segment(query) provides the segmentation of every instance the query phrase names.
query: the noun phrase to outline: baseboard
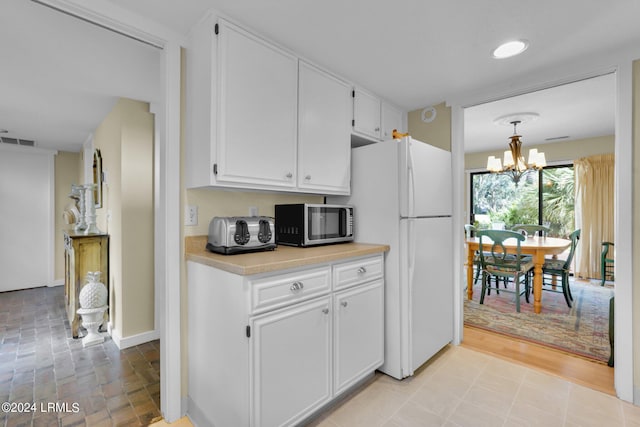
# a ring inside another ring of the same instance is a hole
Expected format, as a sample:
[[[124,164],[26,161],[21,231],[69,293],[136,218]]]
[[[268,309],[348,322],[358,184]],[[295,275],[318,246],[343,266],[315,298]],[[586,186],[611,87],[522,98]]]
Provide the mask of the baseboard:
[[[187,415],[189,419],[195,426],[200,427],[213,427],[213,425],[207,418],[202,410],[195,404],[191,398],[187,396],[188,406]]]
[[[160,339],[159,331],[154,330],[126,337],[121,337],[121,332],[117,329],[111,329],[110,331],[112,339],[118,348],[121,350],[152,341]]]
[[[47,283],[47,287],[52,287],[61,286],[65,284],[64,279],[58,279],[60,280],[56,280],[48,284]]]
[[[181,406],[180,410],[181,418],[187,416],[188,418],[188,413],[187,415],[189,405],[189,401],[190,401],[189,397],[185,395],[181,397]]]

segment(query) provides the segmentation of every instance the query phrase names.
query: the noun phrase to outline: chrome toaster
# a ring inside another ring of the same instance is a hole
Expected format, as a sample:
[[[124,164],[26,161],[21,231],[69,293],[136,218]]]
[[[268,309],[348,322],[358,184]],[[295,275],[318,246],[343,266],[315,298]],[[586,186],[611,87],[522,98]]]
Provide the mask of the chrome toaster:
[[[253,217],[214,217],[209,224],[208,242],[206,248],[213,252],[223,254],[233,254],[267,250],[271,250],[276,249],[274,219],[270,217],[262,216],[255,216]]]

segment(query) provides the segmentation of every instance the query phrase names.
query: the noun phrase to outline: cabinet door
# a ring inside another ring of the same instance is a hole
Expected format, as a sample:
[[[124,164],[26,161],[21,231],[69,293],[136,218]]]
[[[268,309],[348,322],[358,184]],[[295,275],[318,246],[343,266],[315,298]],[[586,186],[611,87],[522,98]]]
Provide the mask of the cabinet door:
[[[312,301],[299,304],[274,312],[254,318],[252,322],[251,334],[252,422],[252,426],[257,427],[292,425],[324,404],[331,398],[331,330],[332,316],[329,297],[323,297]]]
[[[364,136],[378,140],[380,139],[381,131],[380,114],[381,116],[381,106],[380,99],[371,94],[361,90],[355,89],[353,104],[353,116],[354,120],[353,127],[353,131],[363,135]]]
[[[220,20],[218,39],[218,97],[217,170],[216,179],[221,182],[244,183],[266,186],[294,187],[296,183],[297,109],[297,58],[230,23]]]
[[[384,362],[384,294],[383,279],[379,279],[369,284],[360,286],[335,294],[334,301],[335,322],[334,327],[335,358],[334,371],[334,396],[343,392],[364,376],[373,371]]]
[[[394,128],[401,133],[405,133],[406,131],[403,118],[404,114],[401,110],[385,102],[382,102],[381,110],[382,118],[381,116],[382,124],[382,133],[381,138],[384,140],[388,140],[392,139],[392,133]]]
[[[327,193],[349,194],[350,185],[350,123],[351,111],[350,86],[328,74],[300,60],[299,73],[299,138],[298,145],[299,153],[298,186],[305,189],[316,190],[323,190]]]

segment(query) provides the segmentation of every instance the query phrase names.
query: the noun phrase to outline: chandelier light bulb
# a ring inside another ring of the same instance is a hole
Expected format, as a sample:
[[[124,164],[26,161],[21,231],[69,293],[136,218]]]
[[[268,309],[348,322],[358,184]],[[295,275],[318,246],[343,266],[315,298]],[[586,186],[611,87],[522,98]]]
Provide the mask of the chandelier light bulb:
[[[522,153],[522,145],[521,136],[517,134],[517,125],[521,123],[521,120],[514,120],[510,122],[514,128],[513,135],[510,137],[509,150],[504,151],[503,160],[503,164],[500,163],[500,159],[490,155],[487,160],[487,170],[493,173],[505,174],[511,177],[516,186],[517,186],[522,176],[526,175],[530,170],[539,170],[546,166],[546,157],[543,153],[534,148],[529,150],[528,163]]]

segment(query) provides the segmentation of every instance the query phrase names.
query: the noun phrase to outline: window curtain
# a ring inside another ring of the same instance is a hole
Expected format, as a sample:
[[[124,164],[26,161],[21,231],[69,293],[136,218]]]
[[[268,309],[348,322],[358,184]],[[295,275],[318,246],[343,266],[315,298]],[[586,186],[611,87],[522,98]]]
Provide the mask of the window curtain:
[[[601,244],[605,241],[614,242],[614,154],[605,154],[578,159],[574,163],[576,193],[575,198],[575,208],[576,228],[581,228],[581,235],[575,255],[575,273],[577,277],[588,278],[601,278],[600,256],[602,248]]]

